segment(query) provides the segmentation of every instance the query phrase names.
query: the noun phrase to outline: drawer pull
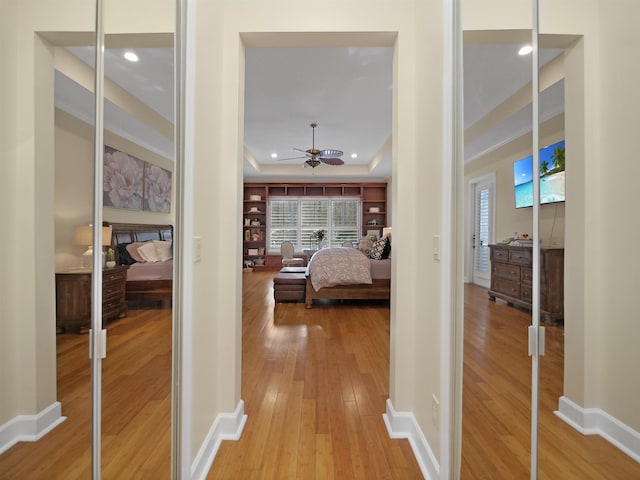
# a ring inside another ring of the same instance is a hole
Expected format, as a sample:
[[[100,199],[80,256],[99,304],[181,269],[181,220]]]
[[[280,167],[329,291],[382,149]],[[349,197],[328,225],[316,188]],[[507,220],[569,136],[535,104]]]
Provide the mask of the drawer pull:
[[[510,270],[510,274],[513,276],[516,276],[516,271],[512,270],[511,272]]]

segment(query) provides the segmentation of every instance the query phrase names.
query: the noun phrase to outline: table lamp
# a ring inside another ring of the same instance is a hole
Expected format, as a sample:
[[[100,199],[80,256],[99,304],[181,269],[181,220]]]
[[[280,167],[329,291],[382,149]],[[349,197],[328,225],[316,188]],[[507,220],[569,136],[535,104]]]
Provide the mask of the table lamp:
[[[93,225],[81,225],[74,228],[73,244],[87,246],[87,249],[82,256],[82,266],[85,268],[91,268],[92,264],[93,248]],[[106,227],[102,226],[102,243],[101,247],[106,245],[110,245],[112,229],[110,226]],[[105,254],[102,250],[102,265],[104,268],[105,262]]]

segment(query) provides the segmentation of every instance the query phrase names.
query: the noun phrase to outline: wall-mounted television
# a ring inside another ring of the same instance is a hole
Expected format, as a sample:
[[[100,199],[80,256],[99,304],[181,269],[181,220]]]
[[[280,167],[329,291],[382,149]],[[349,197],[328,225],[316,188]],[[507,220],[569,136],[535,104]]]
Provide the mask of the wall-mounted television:
[[[565,201],[565,142],[564,140],[548,146],[540,150],[540,204],[545,204]],[[531,207],[533,203],[533,157],[530,156],[514,162],[514,187],[516,208]]]

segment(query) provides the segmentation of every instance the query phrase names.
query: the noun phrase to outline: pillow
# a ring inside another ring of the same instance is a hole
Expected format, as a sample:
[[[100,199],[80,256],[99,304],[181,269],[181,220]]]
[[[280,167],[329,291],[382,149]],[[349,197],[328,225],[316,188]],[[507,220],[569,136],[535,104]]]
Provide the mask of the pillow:
[[[146,242],[134,242],[127,245],[126,248],[127,251],[133,259],[137,262],[144,263],[145,261],[143,257],[138,253],[138,248],[142,246]]]
[[[149,262],[151,263],[158,262],[159,258],[156,253],[156,249],[154,244],[151,240],[151,242],[147,242],[140,246],[137,251],[139,255],[143,258],[145,262]]]
[[[137,262],[130,254],[126,247],[131,243],[122,243],[117,246],[118,260],[120,265],[131,265]]]
[[[369,256],[371,248],[372,248],[372,241],[365,237],[360,240],[358,247],[358,249],[366,255]]]
[[[156,251],[156,254],[160,262],[164,262],[172,258],[172,241],[166,241],[152,240]]]
[[[378,260],[382,259],[387,245],[387,241],[386,236],[375,242],[371,248],[369,256],[370,258]],[[387,254],[388,257],[388,251]]]
[[[384,249],[382,255],[381,259],[385,259],[390,258],[391,250],[391,241],[390,237],[386,236],[383,237],[386,241]]]

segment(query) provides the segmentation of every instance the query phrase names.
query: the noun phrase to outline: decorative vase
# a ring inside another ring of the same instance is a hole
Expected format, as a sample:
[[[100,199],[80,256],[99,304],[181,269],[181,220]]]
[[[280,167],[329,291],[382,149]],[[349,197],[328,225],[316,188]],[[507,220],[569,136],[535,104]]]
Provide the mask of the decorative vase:
[[[107,261],[106,263],[106,267],[111,268],[115,267],[116,263],[115,261]]]

